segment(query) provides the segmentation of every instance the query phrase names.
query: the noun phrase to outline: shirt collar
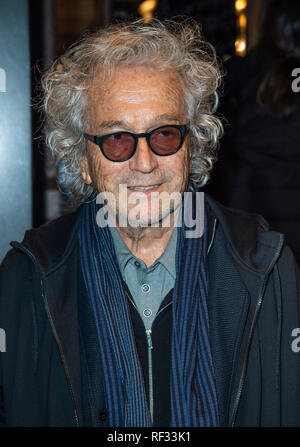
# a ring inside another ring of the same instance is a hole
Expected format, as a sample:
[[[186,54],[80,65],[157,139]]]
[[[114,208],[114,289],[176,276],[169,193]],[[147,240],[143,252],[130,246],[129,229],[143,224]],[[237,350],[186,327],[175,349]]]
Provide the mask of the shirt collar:
[[[117,260],[121,273],[123,273],[130,260],[134,259],[140,262],[145,266],[144,262],[140,259],[134,256],[129,249],[118,232],[114,227],[109,227],[112,237],[114,245]],[[175,280],[176,274],[176,258],[177,236],[177,232],[178,230],[176,226],[172,233],[171,237],[163,254],[152,264],[151,268],[160,263],[165,267]]]

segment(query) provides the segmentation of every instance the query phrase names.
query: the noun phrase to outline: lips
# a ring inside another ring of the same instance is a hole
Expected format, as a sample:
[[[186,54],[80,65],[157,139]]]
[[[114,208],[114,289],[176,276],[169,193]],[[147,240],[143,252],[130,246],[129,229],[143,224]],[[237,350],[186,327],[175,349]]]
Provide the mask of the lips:
[[[134,191],[149,191],[154,189],[158,189],[157,188],[162,185],[160,184],[155,184],[157,185],[141,186],[128,186],[128,189]]]

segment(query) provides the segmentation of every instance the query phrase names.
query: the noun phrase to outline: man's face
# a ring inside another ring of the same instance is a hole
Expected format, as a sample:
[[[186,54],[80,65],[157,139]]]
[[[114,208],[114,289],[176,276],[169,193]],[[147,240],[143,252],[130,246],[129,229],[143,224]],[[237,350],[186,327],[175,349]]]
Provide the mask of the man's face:
[[[128,131],[134,133],[144,133],[163,125],[172,124],[185,124],[186,118],[183,89],[180,82],[175,73],[168,71],[161,72],[144,67],[136,68],[119,68],[112,79],[106,82],[101,90],[97,88],[97,78],[88,98],[88,124],[87,133],[94,135],[101,135],[119,131]],[[179,151],[173,155],[167,156],[155,155],[150,149],[145,138],[140,138],[134,156],[125,162],[113,162],[105,158],[97,145],[88,141],[88,157],[81,171],[87,173],[83,176],[87,184],[93,182],[94,187],[98,192],[107,191],[113,193],[117,203],[117,215],[128,215],[137,202],[128,204],[131,194],[138,198],[142,194],[145,200],[138,220],[143,222],[143,226],[149,224],[152,217],[152,223],[165,217],[171,212],[168,203],[159,205],[151,199],[151,192],[171,194],[175,192],[182,194],[186,188],[189,172],[187,137]],[[127,184],[127,203],[118,200],[120,184]],[[140,192],[139,187],[153,186],[149,191]]]

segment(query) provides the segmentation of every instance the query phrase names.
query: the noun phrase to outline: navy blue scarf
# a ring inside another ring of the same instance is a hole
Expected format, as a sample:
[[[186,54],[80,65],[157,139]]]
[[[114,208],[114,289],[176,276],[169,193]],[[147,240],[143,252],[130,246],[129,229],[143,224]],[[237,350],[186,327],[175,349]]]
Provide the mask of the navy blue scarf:
[[[113,241],[108,227],[100,228],[96,222],[96,215],[99,208],[94,200],[83,204],[79,233],[81,264],[85,283],[95,316],[101,357],[104,373],[104,384],[109,426],[125,426],[130,427],[151,426],[150,412],[148,407],[142,371],[135,343],[128,302],[123,290],[121,278],[115,254]],[[173,294],[173,311],[171,380],[170,387],[171,409],[171,426],[219,426],[219,420],[215,381],[209,339],[209,323],[207,307],[208,285],[206,266],[207,240],[207,230],[201,238],[185,238],[186,229],[182,226],[178,228],[176,263],[176,279]]]

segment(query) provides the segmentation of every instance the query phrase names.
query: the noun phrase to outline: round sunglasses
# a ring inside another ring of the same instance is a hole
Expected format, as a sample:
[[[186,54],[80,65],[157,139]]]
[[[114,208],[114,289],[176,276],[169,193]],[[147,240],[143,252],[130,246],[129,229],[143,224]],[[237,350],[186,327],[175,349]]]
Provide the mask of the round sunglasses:
[[[83,135],[89,140],[98,145],[103,155],[109,160],[115,162],[122,162],[128,160],[135,154],[139,138],[146,138],[149,147],[154,154],[161,156],[168,156],[174,154],[182,147],[187,130],[187,125],[164,125],[156,128],[149,132],[136,134],[125,131],[120,131],[99,136],[94,136],[87,134]]]

